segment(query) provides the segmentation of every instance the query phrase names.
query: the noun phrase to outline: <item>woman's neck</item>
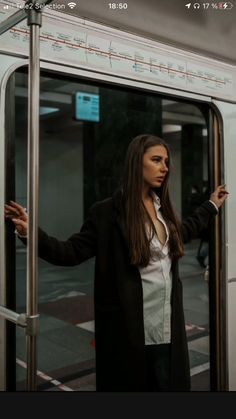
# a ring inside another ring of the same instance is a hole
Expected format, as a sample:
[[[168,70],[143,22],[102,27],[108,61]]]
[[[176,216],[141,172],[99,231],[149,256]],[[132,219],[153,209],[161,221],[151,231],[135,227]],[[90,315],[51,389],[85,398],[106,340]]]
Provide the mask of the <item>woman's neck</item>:
[[[153,201],[151,194],[151,189],[149,188],[144,188],[142,192],[142,198],[143,202],[149,202]]]

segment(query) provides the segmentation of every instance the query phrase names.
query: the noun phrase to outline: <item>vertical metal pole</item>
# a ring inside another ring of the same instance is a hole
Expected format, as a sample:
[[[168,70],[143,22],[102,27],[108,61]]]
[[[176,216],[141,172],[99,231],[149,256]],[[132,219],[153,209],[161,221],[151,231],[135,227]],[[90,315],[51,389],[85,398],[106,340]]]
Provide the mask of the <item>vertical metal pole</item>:
[[[37,342],[38,308],[38,206],[39,184],[39,94],[40,72],[40,59],[39,61],[40,39],[41,13],[34,10],[30,10],[28,16],[28,24],[30,28],[29,74],[28,78],[29,84],[28,117],[28,183],[27,188],[29,220],[29,227],[27,253],[27,317],[31,318],[30,328],[26,329],[27,351],[27,391],[37,391]]]
[[[27,311],[24,327],[26,324],[27,366],[27,390],[34,391],[37,389],[37,337],[39,325],[38,304],[37,296],[38,294],[38,201],[39,179],[39,98],[40,64],[39,57],[40,41],[39,34],[42,23],[42,16],[41,12],[46,5],[52,2],[52,0],[27,0],[25,3],[25,8],[11,16],[0,24],[0,35],[4,33],[12,27],[23,20],[27,17],[27,23],[30,28],[29,70],[28,84],[29,88],[28,113],[28,180],[27,191],[28,201],[29,223],[27,254]]]

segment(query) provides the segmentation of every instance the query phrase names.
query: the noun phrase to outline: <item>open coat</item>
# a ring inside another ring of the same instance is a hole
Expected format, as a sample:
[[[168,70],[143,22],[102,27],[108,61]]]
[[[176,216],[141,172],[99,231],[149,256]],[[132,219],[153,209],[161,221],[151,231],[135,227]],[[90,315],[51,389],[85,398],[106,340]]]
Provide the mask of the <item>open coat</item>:
[[[122,203],[122,195],[119,190],[113,197],[94,204],[79,233],[72,235],[67,241],[61,241],[49,236],[39,228],[39,256],[51,263],[63,266],[71,266],[79,264],[96,255],[94,292],[95,314],[96,364],[96,377],[97,391],[146,391],[145,362],[144,348],[145,350],[142,283],[138,267],[131,265],[124,227]],[[173,279],[171,301],[172,310],[171,319],[171,391],[190,391],[190,370],[183,307],[182,286],[178,271],[178,262],[172,264],[172,275]],[[182,224],[182,232],[184,243],[199,236],[200,232],[206,228],[211,217],[217,213],[214,205],[206,201],[188,218]]]

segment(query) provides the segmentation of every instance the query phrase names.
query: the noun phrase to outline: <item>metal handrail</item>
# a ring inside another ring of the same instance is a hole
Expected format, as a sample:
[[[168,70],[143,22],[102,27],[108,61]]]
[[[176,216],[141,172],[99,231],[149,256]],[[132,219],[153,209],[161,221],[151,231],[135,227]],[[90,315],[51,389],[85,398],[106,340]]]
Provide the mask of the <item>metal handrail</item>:
[[[24,20],[27,16],[26,11],[25,9],[22,9],[20,10],[5,20],[1,22],[0,27],[0,35],[4,33],[10,29],[17,24]]]
[[[36,316],[38,312],[38,200],[39,178],[39,95],[40,65],[39,44],[40,40],[39,36],[39,32],[41,24],[41,13],[30,10],[28,16],[28,24],[30,27],[30,42],[29,61],[28,84],[29,93],[28,106],[28,170],[27,192],[28,200],[27,204],[29,215],[28,227],[27,266],[27,287],[26,304],[28,316]],[[37,336],[34,334],[26,334],[27,360],[27,388],[32,391],[37,390]]]
[[[30,316],[25,313],[21,313],[21,314],[15,312],[3,306],[0,306],[0,314],[4,319],[14,323],[18,326],[19,326],[26,329],[26,334],[32,336],[37,336],[37,335],[39,331],[39,314],[32,315]]]
[[[27,5],[34,4],[35,4],[36,8],[34,9],[38,12],[44,11],[43,10],[44,6],[45,6],[50,3],[52,3],[52,0],[29,0],[25,2],[26,7],[25,7],[19,10],[15,13],[0,23],[0,35],[6,32],[13,27],[25,19],[26,19],[32,9],[28,8],[27,9]]]
[[[22,327],[26,327],[27,365],[27,391],[35,391],[37,387],[37,336],[39,328],[38,299],[38,204],[39,182],[39,99],[40,77],[40,29],[42,22],[42,11],[45,5],[52,2],[52,0],[28,0],[25,4],[25,8],[17,12],[0,24],[0,34],[5,32],[27,17],[27,23],[30,28],[29,49],[29,74],[28,78],[29,86],[28,113],[28,175],[27,192],[28,200],[29,224],[27,246],[27,293],[26,297],[27,305],[27,314],[18,314],[4,307],[0,307],[0,315]]]
[[[19,314],[11,310],[6,308],[7,307],[0,306],[0,315],[6,319],[14,323],[19,326],[24,327],[26,327],[27,324],[26,319],[26,315],[25,313],[21,314]]]

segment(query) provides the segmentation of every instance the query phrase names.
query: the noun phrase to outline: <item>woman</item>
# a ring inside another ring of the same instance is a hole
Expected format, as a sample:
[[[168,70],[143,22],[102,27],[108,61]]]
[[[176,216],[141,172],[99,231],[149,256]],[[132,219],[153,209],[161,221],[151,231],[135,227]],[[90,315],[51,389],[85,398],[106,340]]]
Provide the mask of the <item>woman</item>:
[[[73,266],[96,255],[95,276],[95,328],[96,350],[96,375],[98,391],[186,391],[190,389],[190,371],[182,299],[182,287],[178,271],[178,260],[183,254],[183,243],[197,237],[202,230],[206,228],[211,217],[215,216],[228,195],[224,185],[219,186],[207,201],[200,206],[187,220],[180,224],[177,219],[170,200],[168,186],[170,159],[170,153],[167,144],[159,138],[151,135],[140,135],[131,142],[127,152],[122,187],[112,197],[94,205],[80,231],[64,242],[50,237],[39,228],[39,256],[51,263],[63,266]],[[24,209],[18,204],[11,201],[11,205],[6,205],[6,216],[14,222],[18,233],[22,236],[27,236],[28,217]]]

